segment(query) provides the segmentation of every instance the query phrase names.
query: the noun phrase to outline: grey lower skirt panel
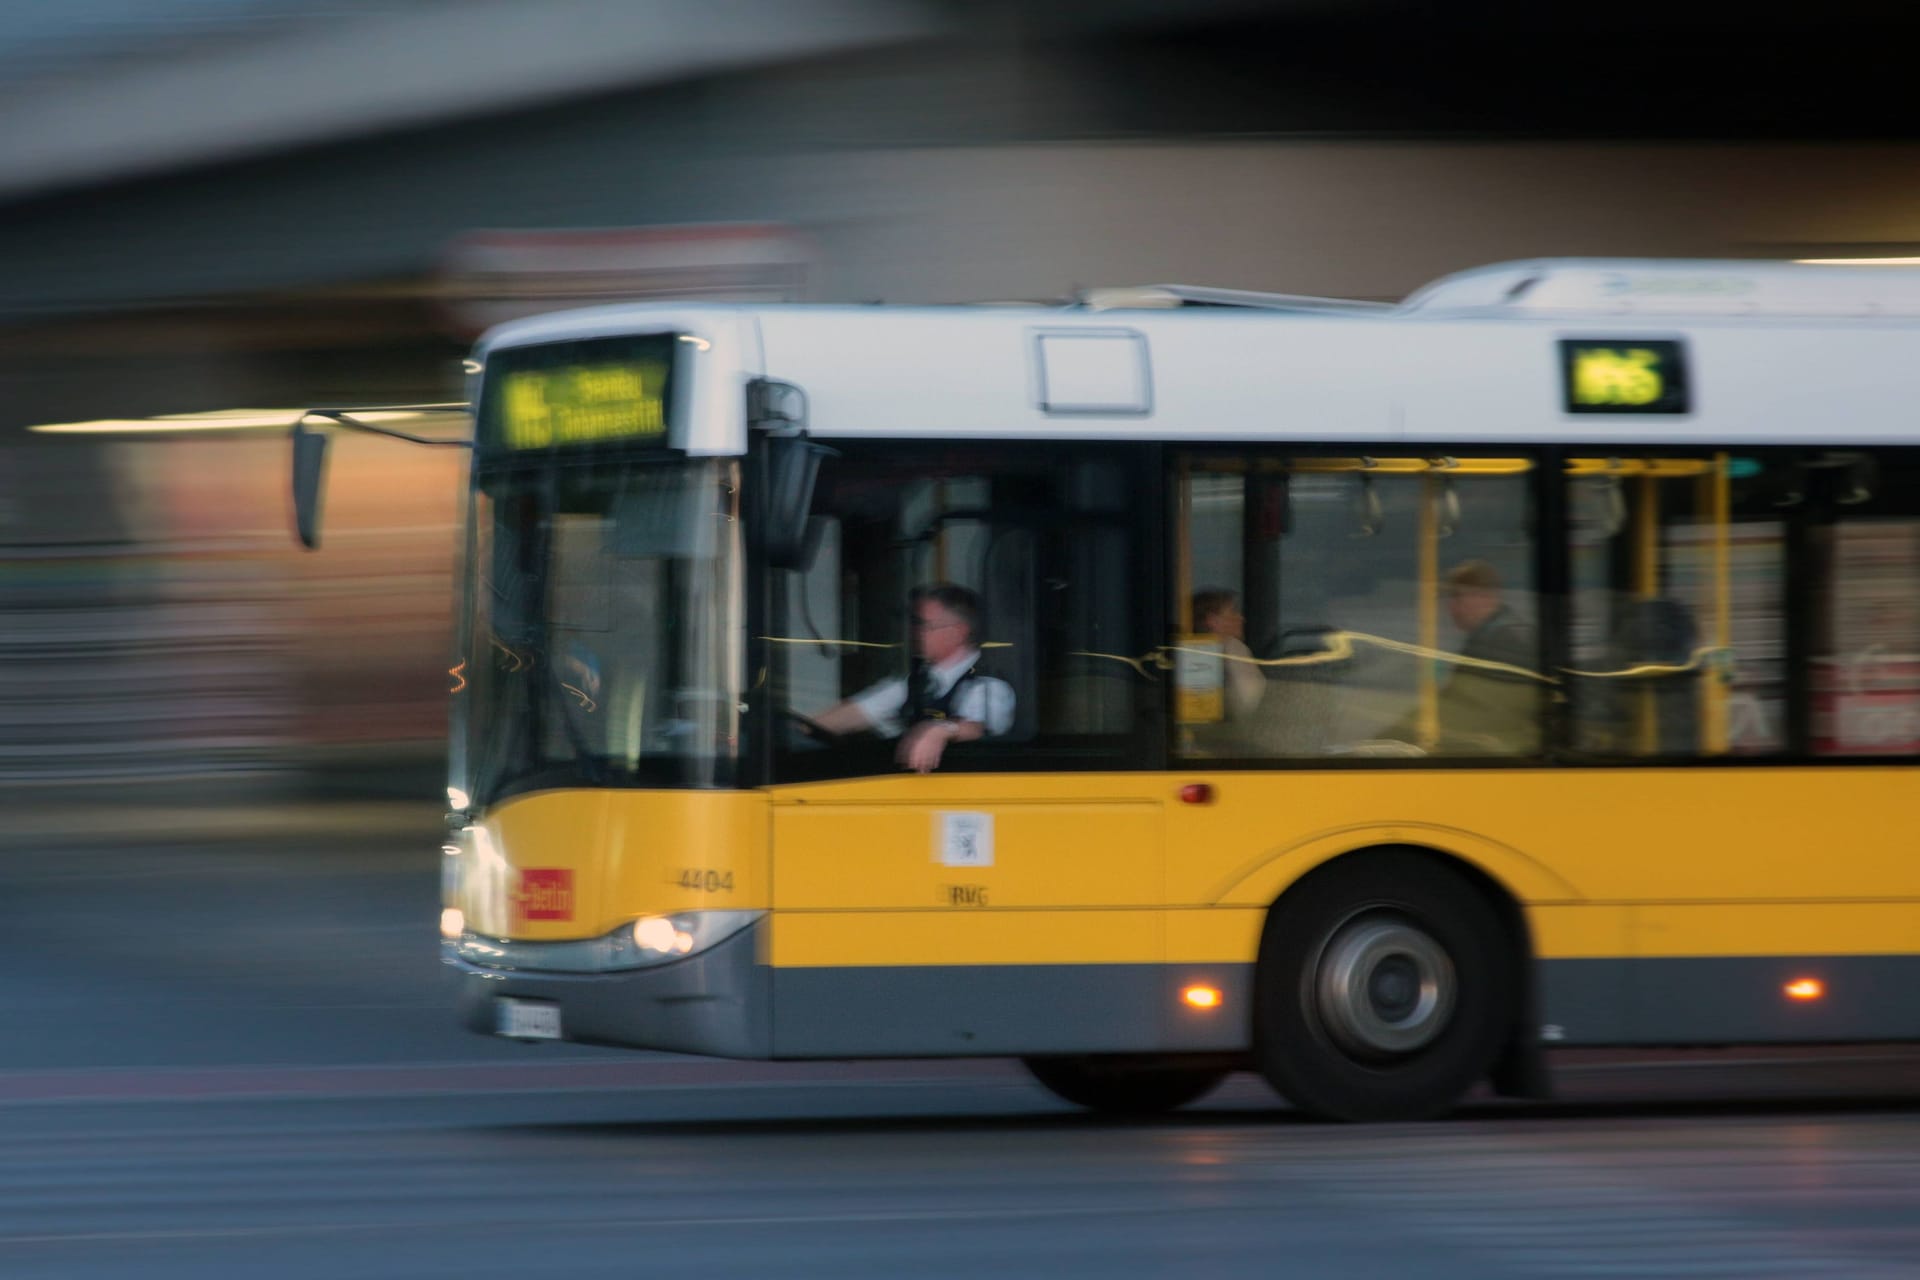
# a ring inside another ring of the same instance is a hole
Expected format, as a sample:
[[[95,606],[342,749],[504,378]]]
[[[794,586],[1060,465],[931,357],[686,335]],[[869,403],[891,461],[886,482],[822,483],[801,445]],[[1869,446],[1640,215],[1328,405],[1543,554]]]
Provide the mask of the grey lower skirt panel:
[[[1100,1053],[1239,1052],[1250,1047],[1252,965],[1114,965],[1007,965],[862,968],[784,968],[774,971],[774,1051],[778,1057],[980,1056]],[[1180,994],[1194,984],[1207,984],[1221,991],[1220,1004],[1206,1011],[1189,1007]]]
[[[568,974],[486,969],[459,963],[461,1018],[472,1031],[493,1033],[496,996],[546,1000],[559,1004],[567,1040],[743,1058],[919,1057],[1102,1053],[1235,1053],[1249,1050],[1254,975],[1252,965],[1011,965],[772,969],[759,962],[757,926],[704,953],[657,968],[610,974]],[[1546,960],[1537,966],[1541,1038],[1549,1045],[1669,1045],[1920,1040],[1920,955],[1781,958],[1743,957]],[[1223,993],[1217,1008],[1199,1011],[1181,1000],[1183,988],[1204,982]],[[1808,978],[1821,983],[1821,998],[1795,1001],[1785,988]]]
[[[1052,1053],[1240,1052],[1250,1049],[1254,966],[1061,966],[781,969],[774,974],[773,1052],[780,1057],[935,1056]],[[1675,1045],[1920,1040],[1920,955],[1891,956],[1663,958],[1541,961],[1538,968],[1542,1039],[1549,1045]],[[1221,988],[1223,1000],[1210,1012],[1193,1011],[1179,998],[1183,988],[1199,981]],[[1794,1000],[1785,988],[1808,978],[1822,985],[1819,999]]]
[[[1717,957],[1545,960],[1539,966],[1542,1037],[1547,1043],[1572,1045],[1657,1044],[1669,1045],[1920,1040],[1920,955],[1818,957]],[[1787,986],[1811,978],[1824,993],[1817,999],[1793,999]]]

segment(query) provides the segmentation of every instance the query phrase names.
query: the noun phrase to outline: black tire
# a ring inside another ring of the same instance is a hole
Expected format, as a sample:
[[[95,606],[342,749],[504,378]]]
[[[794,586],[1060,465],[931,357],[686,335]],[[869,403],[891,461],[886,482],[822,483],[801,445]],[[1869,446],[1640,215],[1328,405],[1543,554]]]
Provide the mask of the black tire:
[[[1217,1087],[1229,1073],[1225,1070],[1190,1067],[1172,1067],[1145,1060],[1117,1058],[1052,1058],[1025,1058],[1024,1065],[1044,1087],[1065,1100],[1096,1111],[1121,1115],[1144,1115],[1164,1113],[1196,1101]]]
[[[1355,1121],[1424,1119],[1443,1113],[1487,1074],[1513,1028],[1520,985],[1514,945],[1497,909],[1471,880],[1436,857],[1409,850],[1381,850],[1349,856],[1311,873],[1282,896],[1269,913],[1256,970],[1254,1043],[1256,1062],[1273,1087],[1294,1106],[1316,1117]]]

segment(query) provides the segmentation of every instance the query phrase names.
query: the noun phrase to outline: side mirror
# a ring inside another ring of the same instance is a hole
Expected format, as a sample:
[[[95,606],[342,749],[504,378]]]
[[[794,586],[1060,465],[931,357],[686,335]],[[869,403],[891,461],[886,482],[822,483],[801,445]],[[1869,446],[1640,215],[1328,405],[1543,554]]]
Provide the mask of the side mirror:
[[[809,518],[820,459],[837,452],[796,435],[767,437],[767,479],[766,526],[762,545],[770,568],[803,571],[818,547],[819,533]]]
[[[836,522],[830,516],[812,515],[807,518],[806,527],[800,554],[800,563],[795,567],[803,573],[811,571],[817,560],[827,535],[834,527]]]
[[[297,532],[300,542],[308,549],[317,549],[320,539],[321,509],[329,438],[325,433],[308,429],[303,422],[297,422],[292,429],[292,486]]]

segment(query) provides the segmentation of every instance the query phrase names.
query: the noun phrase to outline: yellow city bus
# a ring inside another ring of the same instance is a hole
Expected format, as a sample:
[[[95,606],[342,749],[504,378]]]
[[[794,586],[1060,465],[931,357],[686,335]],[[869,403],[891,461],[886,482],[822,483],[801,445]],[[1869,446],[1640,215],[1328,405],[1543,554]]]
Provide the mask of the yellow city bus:
[[[1920,1039],[1920,846],[1901,806],[1920,744],[1920,281],[1895,270],[1758,263],[1570,261],[1512,263],[1450,277],[1391,307],[1169,286],[1091,294],[1072,307],[625,306],[558,314],[502,327],[476,348],[467,567],[454,684],[443,944],[477,1033],[773,1060],[1006,1054],[1067,1100],[1124,1113],[1176,1108],[1250,1067],[1306,1112],[1349,1120],[1433,1116],[1476,1086],[1539,1095],[1545,1047]],[[323,435],[296,429],[301,528],[313,537]]]

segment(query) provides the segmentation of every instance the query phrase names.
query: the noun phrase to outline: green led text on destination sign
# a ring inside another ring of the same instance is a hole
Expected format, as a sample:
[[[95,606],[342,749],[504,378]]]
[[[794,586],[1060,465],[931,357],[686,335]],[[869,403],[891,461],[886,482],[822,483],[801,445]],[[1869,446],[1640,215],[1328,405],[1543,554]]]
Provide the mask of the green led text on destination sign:
[[[1643,406],[1659,401],[1664,387],[1657,353],[1645,348],[1590,348],[1576,352],[1573,380],[1574,403],[1587,406]]]
[[[622,441],[660,442],[666,434],[665,390],[668,370],[664,363],[643,362],[624,364],[568,365],[517,370],[504,375],[500,392],[500,440],[508,449],[523,450]]]
[[[1565,410],[1572,413],[1685,414],[1691,409],[1685,356],[1681,343],[1671,340],[1564,340],[1560,343],[1564,381]]]

